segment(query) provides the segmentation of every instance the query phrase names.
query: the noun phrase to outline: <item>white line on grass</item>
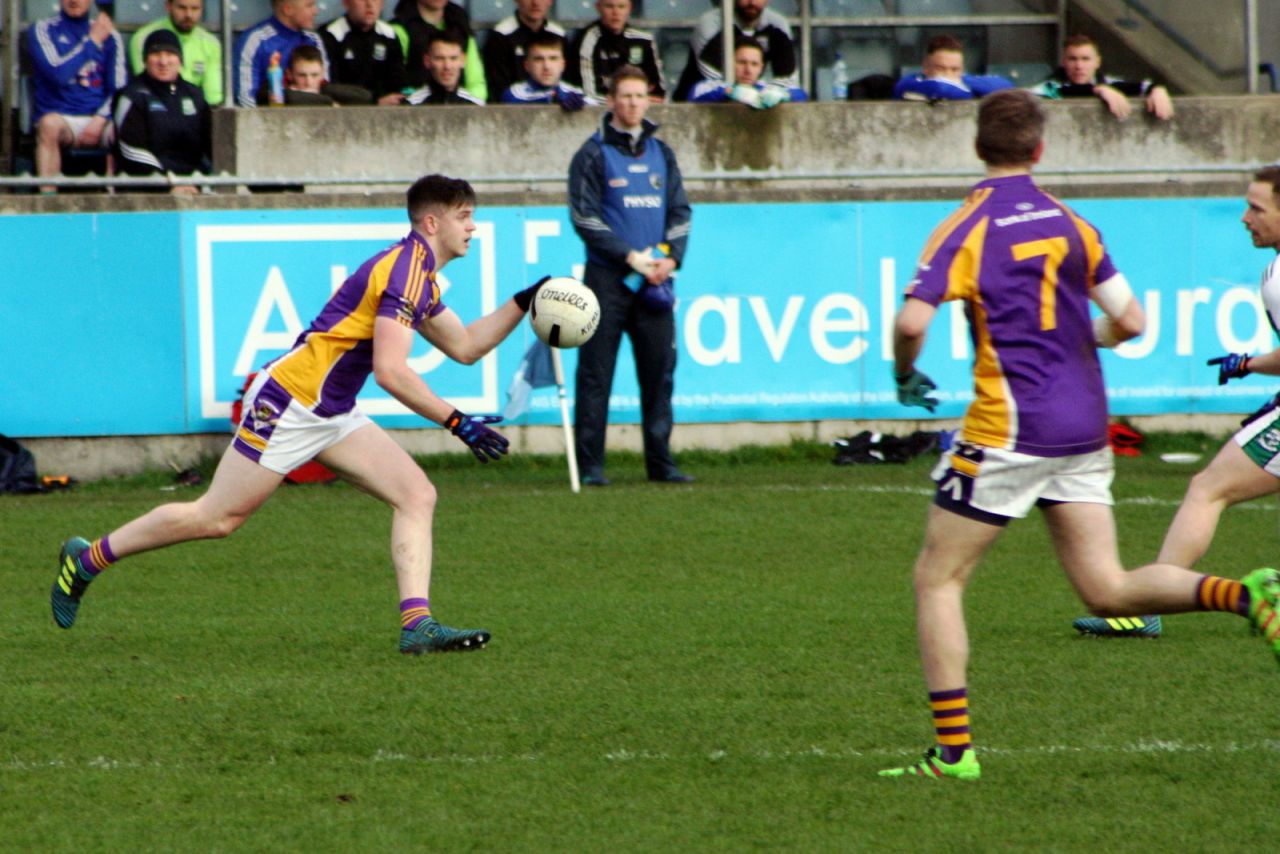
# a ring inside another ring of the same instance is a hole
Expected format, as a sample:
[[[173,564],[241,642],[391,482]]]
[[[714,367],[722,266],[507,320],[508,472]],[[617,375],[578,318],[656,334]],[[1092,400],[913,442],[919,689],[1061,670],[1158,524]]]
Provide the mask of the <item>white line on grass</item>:
[[[832,761],[893,758],[910,755],[910,751],[897,748],[879,748],[823,747],[815,745],[802,749],[771,749],[727,750],[719,749],[678,753],[621,748],[583,756],[585,760],[612,763],[638,763],[741,760],[780,763],[819,760]],[[1016,757],[1061,754],[1096,755],[1190,754],[1226,755],[1259,752],[1280,755],[1280,739],[1245,742],[1206,743],[1156,739],[1123,744],[1035,745],[1022,747],[978,746],[981,754]],[[0,764],[0,770],[10,771],[86,769],[108,771],[154,768],[191,768],[205,764],[223,765],[227,760],[217,759],[170,763],[162,760],[148,761],[99,756],[87,759],[44,759],[30,760],[14,757]],[[380,749],[367,760],[373,763],[391,763],[473,765],[526,764],[575,758],[562,754],[517,753],[513,754],[448,755],[416,754]],[[277,764],[276,756],[268,756],[256,761],[237,761],[230,764],[273,766]]]

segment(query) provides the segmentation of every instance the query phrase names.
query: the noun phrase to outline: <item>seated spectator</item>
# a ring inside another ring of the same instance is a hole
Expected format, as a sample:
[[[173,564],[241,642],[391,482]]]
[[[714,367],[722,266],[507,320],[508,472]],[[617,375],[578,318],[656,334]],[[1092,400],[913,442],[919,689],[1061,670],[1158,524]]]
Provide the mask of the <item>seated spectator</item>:
[[[587,98],[602,101],[607,97],[607,83],[613,72],[625,63],[642,68],[649,82],[649,96],[654,103],[661,103],[665,97],[661,66],[652,33],[627,26],[634,6],[631,0],[597,0],[595,5],[600,18],[574,35],[568,53],[565,80],[582,88]]]
[[[449,29],[465,34],[464,60],[461,87],[482,100],[487,100],[489,92],[485,77],[484,66],[467,12],[459,4],[446,0],[399,0],[395,10],[394,26],[405,58],[409,87],[418,87],[427,83],[426,70],[426,54],[432,36],[442,30]]]
[[[691,93],[690,102],[712,103],[734,100],[757,109],[767,109],[787,101],[807,101],[806,93],[797,87],[785,87],[775,83],[766,83],[760,79],[764,68],[764,51],[762,46],[752,38],[748,37],[735,44],[734,53],[735,84],[731,85],[722,80],[704,80],[695,85]]]
[[[558,103],[565,112],[575,112],[583,108],[587,102],[581,89],[561,80],[565,68],[564,39],[545,29],[532,35],[527,43],[524,63],[527,79],[513,84],[502,94],[501,103],[537,104]]]
[[[362,87],[379,104],[399,104],[404,98],[402,90],[408,85],[404,56],[397,35],[392,25],[380,20],[384,0],[342,0],[346,13],[323,26],[320,31],[330,65],[330,78],[333,83]]]
[[[235,105],[242,107],[253,107],[267,102],[267,71],[273,55],[278,55],[278,61],[285,67],[294,48],[309,44],[319,49],[324,60],[324,73],[328,77],[328,62],[321,37],[312,29],[317,12],[317,0],[272,0],[273,16],[244,31],[238,38],[234,51],[236,66],[234,85]]]
[[[179,35],[161,26],[147,36],[143,48],[144,72],[117,95],[114,114],[118,163],[123,172],[132,175],[170,174],[185,175],[209,171],[211,155],[211,111],[201,89],[179,76],[185,62]],[[197,193],[196,186],[184,185],[171,188],[174,194]]]
[[[183,79],[201,88],[205,100],[210,107],[222,105],[224,95],[222,60],[222,47],[219,38],[200,25],[203,16],[204,0],[165,0],[167,15],[143,26],[134,33],[129,44],[130,65],[133,74],[138,75],[144,72],[144,44],[151,33],[162,28],[175,33],[181,45],[183,61],[180,74]]]
[[[1173,104],[1166,88],[1147,79],[1134,81],[1113,77],[1102,72],[1100,54],[1094,41],[1087,35],[1080,34],[1069,37],[1065,44],[1060,66],[1049,79],[1030,89],[1033,93],[1048,98],[1099,97],[1115,117],[1122,120],[1131,113],[1129,97],[1144,97],[1146,110],[1158,119],[1168,121],[1174,114]]]
[[[33,125],[35,129],[37,175],[51,177],[62,173],[62,148],[96,149],[110,143],[109,120],[114,94],[125,85],[127,76],[125,46],[109,15],[100,12],[90,23],[88,16],[91,0],[61,0],[59,13],[37,22],[26,31],[26,47],[33,64]],[[56,189],[46,185],[41,192],[52,193]]]
[[[734,43],[751,36],[763,47],[769,75],[773,82],[790,89],[800,86],[796,47],[792,39],[790,24],[784,16],[767,8],[768,0],[735,0],[735,22]],[[724,71],[722,25],[724,12],[714,7],[700,17],[691,39],[689,60],[674,93],[674,101],[685,101],[690,98],[693,87],[701,80],[724,80],[727,76]]]
[[[427,70],[427,84],[406,96],[405,103],[411,105],[463,104],[468,105],[484,105],[483,101],[460,86],[464,60],[463,52],[466,35],[457,31],[445,30],[436,34],[429,44],[425,59]]]
[[[997,75],[969,75],[964,72],[963,46],[957,39],[949,35],[940,35],[931,39],[926,46],[926,53],[922,65],[922,73],[900,79],[894,88],[893,97],[899,100],[921,100],[930,102],[944,100],[964,100],[980,98],[992,92],[1013,87],[1012,81]]]
[[[484,68],[490,102],[498,102],[508,87],[525,77],[523,63],[527,43],[533,34],[545,29],[564,38],[567,32],[560,25],[547,18],[552,0],[515,0],[516,10],[514,14],[498,22],[488,36],[483,49]]]

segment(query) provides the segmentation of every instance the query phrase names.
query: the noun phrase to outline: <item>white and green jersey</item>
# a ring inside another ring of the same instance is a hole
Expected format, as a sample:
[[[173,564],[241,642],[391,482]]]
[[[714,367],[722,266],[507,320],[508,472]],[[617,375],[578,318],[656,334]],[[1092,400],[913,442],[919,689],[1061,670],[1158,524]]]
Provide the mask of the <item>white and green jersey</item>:
[[[144,67],[143,48],[146,37],[157,29],[166,28],[177,35],[183,51],[181,77],[201,89],[210,107],[220,106],[224,99],[221,44],[217,37],[199,25],[185,33],[177,30],[169,17],[165,16],[145,25],[134,33],[129,43],[129,58],[131,71],[135,75],[141,74]]]

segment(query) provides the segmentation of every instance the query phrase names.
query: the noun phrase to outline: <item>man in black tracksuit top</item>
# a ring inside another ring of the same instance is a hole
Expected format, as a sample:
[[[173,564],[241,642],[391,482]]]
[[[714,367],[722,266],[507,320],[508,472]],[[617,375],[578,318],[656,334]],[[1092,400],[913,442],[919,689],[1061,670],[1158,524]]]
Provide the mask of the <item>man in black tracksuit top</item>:
[[[653,135],[657,126],[643,117],[649,105],[648,82],[642,70],[625,64],[612,77],[609,106],[600,129],[576,153],[570,165],[568,190],[571,219],[588,252],[584,280],[600,300],[600,323],[593,337],[580,348],[576,377],[576,451],[584,485],[605,486],[604,453],[609,399],[622,332],[630,336],[640,390],[645,467],[650,480],[685,484],[693,479],[678,470],[668,447],[673,424],[672,397],[676,358],[675,321],[669,279],[684,257],[692,215],[673,151]],[[644,281],[627,282],[633,271]]]
[[[129,175],[145,175],[159,173],[190,174],[208,169],[211,146],[211,125],[210,110],[201,89],[181,79],[182,49],[176,34],[162,27],[149,34],[144,44],[144,73],[119,92],[115,103],[114,118],[119,167]]]
[[[767,7],[768,0],[734,0],[735,9],[734,40],[735,45],[749,35],[763,47],[766,66],[772,82],[787,87],[803,88],[799,79],[796,48],[791,35],[790,24],[784,16]],[[674,101],[687,101],[693,88],[698,82],[708,79],[732,79],[732,60],[726,65],[723,58],[722,10],[714,7],[701,15],[690,40],[690,56],[673,95]]]
[[[648,79],[650,97],[657,101],[663,101],[665,94],[661,67],[652,33],[632,28],[628,24],[632,5],[630,0],[603,0],[596,5],[601,17],[574,36],[566,57],[565,81],[581,87],[588,98],[603,99],[606,93],[607,82],[615,70],[624,63],[641,67]]]
[[[516,0],[516,13],[499,21],[489,33],[483,48],[483,58],[489,103],[500,103],[502,95],[511,85],[526,78],[526,73],[523,65],[528,41],[534,33],[547,30],[564,38],[568,38],[564,28],[546,16],[550,3],[545,0]]]
[[[330,82],[358,86],[369,91],[375,101],[382,103],[400,103],[401,91],[407,86],[406,65],[399,41],[391,25],[379,19],[376,4],[352,4],[345,14],[321,26],[320,33],[330,65]]]

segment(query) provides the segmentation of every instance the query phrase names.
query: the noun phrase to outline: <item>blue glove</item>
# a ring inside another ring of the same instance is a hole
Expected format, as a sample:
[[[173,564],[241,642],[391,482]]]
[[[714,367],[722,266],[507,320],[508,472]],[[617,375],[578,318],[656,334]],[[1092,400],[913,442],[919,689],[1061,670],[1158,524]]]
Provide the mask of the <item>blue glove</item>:
[[[1248,366],[1249,355],[1240,353],[1233,353],[1207,360],[1207,365],[1215,365],[1219,366],[1218,385],[1224,385],[1232,378],[1242,378],[1252,373]]]
[[[443,424],[451,433],[459,438],[466,444],[481,463],[487,463],[488,459],[497,459],[508,452],[509,443],[508,439],[487,426],[502,421],[502,416],[491,415],[481,416],[469,416],[455,409]]]
[[[895,373],[894,377],[897,388],[897,396],[900,403],[906,406],[919,406],[927,409],[932,413],[936,408],[939,402],[935,397],[930,397],[929,393],[936,389],[936,385],[927,375],[917,370],[913,369],[907,373],[900,375]]]
[[[531,286],[520,291],[513,295],[513,299],[522,311],[528,312],[539,288],[545,283],[553,277],[546,275],[541,278]]]
[[[581,110],[585,105],[585,99],[583,94],[569,89],[560,85],[557,89],[556,99],[562,109],[566,112],[575,112]]]

